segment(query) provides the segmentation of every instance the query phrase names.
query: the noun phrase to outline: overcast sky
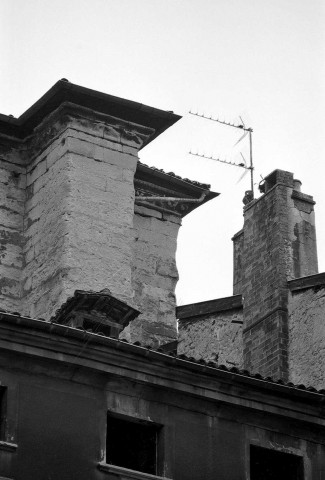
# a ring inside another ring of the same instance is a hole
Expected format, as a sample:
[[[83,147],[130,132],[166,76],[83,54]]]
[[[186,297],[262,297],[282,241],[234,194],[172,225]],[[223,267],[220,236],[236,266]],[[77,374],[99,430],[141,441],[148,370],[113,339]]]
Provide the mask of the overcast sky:
[[[240,131],[189,115],[189,109],[233,122],[242,114],[253,129],[253,150],[256,182],[276,168],[292,171],[302,182],[302,191],[315,197],[319,260],[319,271],[325,271],[325,145],[325,32],[325,1],[319,0],[0,0],[1,71],[0,76],[0,112],[19,116],[59,79],[64,77],[76,84],[180,114],[184,118],[139,153],[141,161],[195,180],[210,183],[213,190],[221,193],[218,198],[199,208],[184,219],[179,239],[177,256],[180,278],[177,289],[178,303],[184,304],[232,295],[232,235],[242,228],[242,199],[249,186],[249,174],[238,184],[241,169],[187,155],[189,150],[230,159],[241,151],[248,159],[248,146],[244,141],[233,147],[240,136]]]

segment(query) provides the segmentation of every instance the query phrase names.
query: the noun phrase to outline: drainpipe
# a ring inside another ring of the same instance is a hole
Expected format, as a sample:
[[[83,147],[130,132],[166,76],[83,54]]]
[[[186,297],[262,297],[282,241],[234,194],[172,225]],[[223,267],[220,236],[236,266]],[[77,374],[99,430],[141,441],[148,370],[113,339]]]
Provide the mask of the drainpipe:
[[[180,201],[184,203],[199,203],[203,201],[207,195],[207,193],[203,192],[200,197],[201,198],[195,199],[184,198],[174,197],[170,197],[150,196],[136,196],[135,201],[139,200],[144,201],[151,201],[149,200],[156,201],[164,202],[169,201]]]

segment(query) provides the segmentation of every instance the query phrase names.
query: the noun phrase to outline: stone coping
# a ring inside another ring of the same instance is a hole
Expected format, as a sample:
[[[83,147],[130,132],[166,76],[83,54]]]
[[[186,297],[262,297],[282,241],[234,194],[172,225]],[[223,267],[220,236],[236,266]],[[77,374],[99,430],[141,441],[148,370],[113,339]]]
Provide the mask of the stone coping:
[[[176,308],[176,316],[180,321],[190,319],[201,316],[234,309],[242,309],[242,295],[235,295],[229,297],[221,298],[207,301],[191,304],[180,306]]]
[[[288,281],[288,285],[290,292],[294,292],[311,288],[324,286],[325,288],[325,272],[317,274],[316,274],[299,278]]]

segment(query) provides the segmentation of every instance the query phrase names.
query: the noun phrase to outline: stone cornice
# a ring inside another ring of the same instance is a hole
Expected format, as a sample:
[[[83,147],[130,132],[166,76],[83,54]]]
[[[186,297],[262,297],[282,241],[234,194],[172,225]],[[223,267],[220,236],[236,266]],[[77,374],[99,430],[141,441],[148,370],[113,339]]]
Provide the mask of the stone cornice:
[[[311,288],[324,288],[325,286],[325,273],[323,272],[321,273],[294,279],[289,281],[288,280],[288,285],[289,289],[291,292],[295,292],[308,289]]]
[[[65,102],[69,102],[92,110],[101,113],[110,115],[123,120],[150,128],[154,130],[154,134],[149,137],[145,144],[149,143],[156,137],[180,119],[181,117],[171,112],[161,110],[138,103],[89,89],[76,85],[64,80],[60,80],[33,105],[18,118],[0,114],[0,134],[18,138],[24,138],[29,135],[34,129],[47,116]]]

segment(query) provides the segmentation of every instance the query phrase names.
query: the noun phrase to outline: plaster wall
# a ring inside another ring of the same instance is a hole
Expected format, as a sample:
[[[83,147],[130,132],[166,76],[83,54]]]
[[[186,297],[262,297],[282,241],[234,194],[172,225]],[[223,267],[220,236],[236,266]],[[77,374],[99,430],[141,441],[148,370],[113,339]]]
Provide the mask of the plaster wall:
[[[325,289],[317,287],[289,294],[289,341],[288,348],[289,370],[289,380],[296,384],[302,384],[319,389],[325,389],[325,300]]]
[[[179,331],[177,353],[192,357],[198,360],[203,359],[206,361],[215,361],[228,367],[235,366],[241,368],[243,365],[243,356],[242,323],[242,309],[234,309],[227,311],[219,312],[202,317],[196,317],[189,319],[184,319],[179,322]]]
[[[8,386],[8,403],[6,440],[17,447],[10,449],[0,445],[0,473],[2,477],[20,480],[42,480],[49,477],[65,480],[94,480],[115,479],[116,475],[98,470],[99,462],[106,462],[107,411],[130,420],[152,422],[161,427],[159,438],[159,449],[160,457],[158,475],[177,480],[244,480],[249,478],[250,458],[250,446],[255,445],[270,449],[303,456],[305,480],[319,480],[325,471],[324,437],[322,427],[300,418],[301,413],[296,412],[294,418],[284,417],[281,404],[295,412],[295,399],[291,399],[289,394],[279,400],[278,413],[267,412],[268,397],[256,387],[254,402],[244,408],[236,403],[236,378],[228,385],[210,378],[209,388],[203,388],[200,378],[191,373],[196,390],[195,394],[188,394],[182,390],[188,379],[189,372],[184,372],[185,379],[184,384],[175,379],[173,370],[156,378],[153,374],[144,377],[138,371],[138,380],[92,369],[29,355],[9,355],[7,350],[0,350],[0,384]],[[118,370],[118,362],[134,371],[137,359],[121,355],[115,350],[111,358]],[[227,401],[211,401],[207,391],[228,392]],[[237,389],[241,388],[243,395],[252,394],[251,387],[237,384]],[[75,345],[70,345],[74,353]],[[313,407],[308,406],[309,413]]]

